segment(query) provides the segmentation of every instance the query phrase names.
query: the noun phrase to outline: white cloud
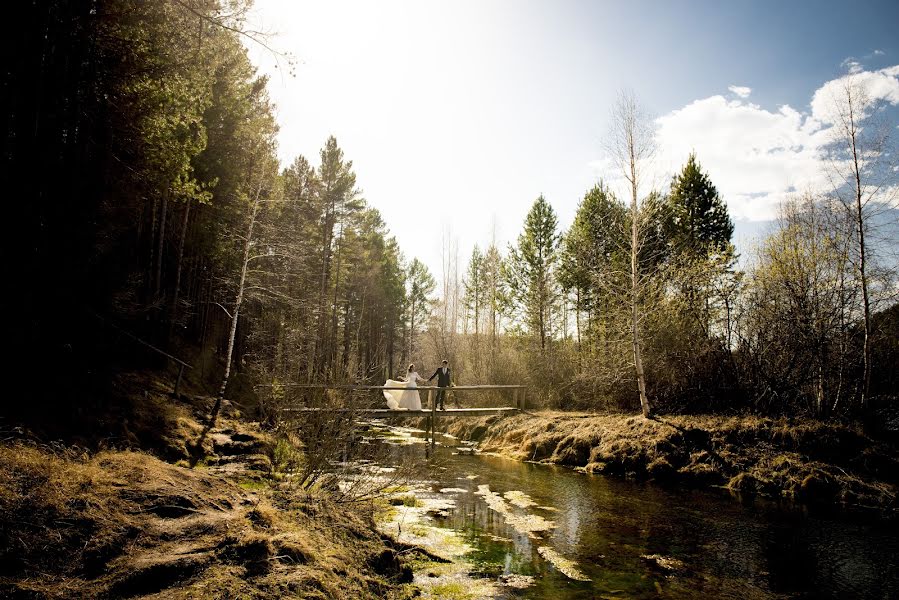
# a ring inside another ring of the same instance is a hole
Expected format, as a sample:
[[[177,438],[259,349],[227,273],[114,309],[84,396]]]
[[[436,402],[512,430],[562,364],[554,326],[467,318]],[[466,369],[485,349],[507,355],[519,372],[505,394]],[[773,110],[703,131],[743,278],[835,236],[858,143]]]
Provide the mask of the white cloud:
[[[885,55],[885,52],[879,49],[875,49],[873,52],[873,55],[876,56],[881,56]]]
[[[774,112],[766,110],[757,105],[740,101],[729,101],[721,96],[713,96],[693,103],[658,119],[659,167],[672,174],[678,170],[690,152],[694,151],[728,203],[734,217],[756,220],[770,219],[775,215],[779,204],[789,193],[802,186],[823,183],[819,166],[820,148],[827,141],[818,123],[786,105]]]
[[[732,85],[727,88],[732,92],[732,93],[740,97],[745,99],[750,95],[752,91],[750,87]]]
[[[841,66],[845,69],[850,73],[858,73],[864,70],[860,62],[852,57],[848,57],[842,61]]]
[[[700,162],[718,188],[735,218],[759,221],[774,218],[781,203],[797,190],[825,188],[828,184],[821,161],[824,148],[832,139],[830,109],[833,95],[845,81],[845,77],[827,82],[814,92],[810,106],[812,112],[801,112],[787,105],[771,111],[743,99],[728,99],[721,95],[700,99],[656,119],[658,152],[650,171],[652,182],[657,188],[666,189],[672,175],[682,167],[691,151],[695,151]],[[848,75],[864,88],[870,100],[899,104],[899,65],[875,71],[863,71]],[[589,165],[615,189],[624,189],[623,180],[609,160],[599,159]]]
[[[814,93],[811,103],[813,117],[825,123],[830,123],[834,122],[833,109],[834,101],[840,94],[847,82],[847,78],[851,78],[853,84],[861,87],[864,91],[870,104],[885,101],[894,105],[899,104],[899,64],[875,71],[863,71],[853,72],[846,76],[827,82]]]

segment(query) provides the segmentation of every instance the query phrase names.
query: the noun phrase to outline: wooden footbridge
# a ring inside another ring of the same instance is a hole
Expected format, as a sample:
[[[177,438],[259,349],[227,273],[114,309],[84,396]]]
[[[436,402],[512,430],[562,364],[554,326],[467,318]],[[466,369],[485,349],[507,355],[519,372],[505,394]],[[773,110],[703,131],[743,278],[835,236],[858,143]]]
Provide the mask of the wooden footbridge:
[[[518,413],[525,410],[527,401],[526,395],[527,387],[522,385],[461,385],[441,388],[434,386],[422,386],[415,388],[420,392],[427,392],[427,400],[421,410],[379,408],[358,406],[348,407],[324,407],[286,406],[280,411],[295,415],[328,413],[385,419],[397,419],[413,417],[422,417],[426,419],[426,438],[433,448],[435,441],[436,424],[439,417],[475,417]],[[512,392],[512,406],[437,409],[436,394],[439,390],[454,394],[461,392],[483,392],[493,390],[507,390]],[[397,390],[404,391],[411,388],[400,386],[345,385],[313,384],[287,384],[292,388],[327,391],[334,390],[365,392],[378,391],[383,403],[383,390]]]

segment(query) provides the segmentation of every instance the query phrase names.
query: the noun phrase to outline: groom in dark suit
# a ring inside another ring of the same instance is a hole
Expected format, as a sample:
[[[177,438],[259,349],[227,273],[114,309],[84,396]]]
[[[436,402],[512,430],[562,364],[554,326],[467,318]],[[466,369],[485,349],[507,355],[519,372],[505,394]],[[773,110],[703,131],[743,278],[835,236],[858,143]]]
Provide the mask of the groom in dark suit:
[[[444,402],[446,391],[444,388],[451,386],[451,374],[447,360],[442,360],[442,366],[436,370],[432,376],[428,380],[429,382],[437,376],[437,383],[438,387],[437,396],[437,400],[436,400],[440,410],[445,410]]]

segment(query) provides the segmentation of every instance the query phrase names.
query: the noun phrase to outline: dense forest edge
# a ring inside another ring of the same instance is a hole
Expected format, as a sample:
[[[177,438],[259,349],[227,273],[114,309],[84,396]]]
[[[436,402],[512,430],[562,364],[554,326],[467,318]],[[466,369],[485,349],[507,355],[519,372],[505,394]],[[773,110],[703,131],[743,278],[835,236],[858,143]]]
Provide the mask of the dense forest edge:
[[[887,149],[894,123],[874,123],[882,114],[848,75],[834,103],[836,137],[830,151],[832,191],[799,191],[752,256],[738,257],[728,207],[694,153],[665,189],[649,190],[632,168],[623,192],[602,181],[585,191],[572,225],[562,232],[552,204],[541,195],[532,204],[518,238],[504,249],[489,241],[461,260],[448,240],[441,275],[405,254],[375,207],[368,204],[337,138],[325,139],[318,157],[296,157],[285,167],[278,162],[275,109],[244,45],[272,43],[247,25],[250,0],[52,0],[28,3],[10,38],[18,58],[4,69],[4,186],[12,213],[2,242],[10,290],[0,295],[9,373],[0,422],[0,594],[12,597],[109,597],[152,594],[332,597],[405,597],[414,593],[404,561],[416,553],[376,534],[372,498],[343,495],[331,470],[340,463],[370,457],[348,420],[284,422],[279,411],[288,404],[345,405],[349,397],[304,392],[296,383],[380,383],[403,374],[410,361],[429,368],[448,358],[457,383],[527,384],[530,408],[554,412],[449,424],[450,433],[480,441],[482,451],[673,484],[726,487],[741,494],[896,512],[899,416],[899,312],[895,272],[895,154]],[[644,146],[618,142],[646,138],[647,123],[631,95],[613,109],[618,127],[609,137],[621,165],[640,163]],[[288,76],[294,59],[275,50]],[[490,406],[509,402],[499,395],[478,400]]]

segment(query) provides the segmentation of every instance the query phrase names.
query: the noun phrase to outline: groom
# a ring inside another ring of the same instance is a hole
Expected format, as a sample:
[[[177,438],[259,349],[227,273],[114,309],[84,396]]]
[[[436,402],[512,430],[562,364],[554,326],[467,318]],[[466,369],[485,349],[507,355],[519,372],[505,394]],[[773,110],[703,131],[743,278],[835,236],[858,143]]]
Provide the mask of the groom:
[[[451,379],[451,375],[447,360],[443,360],[441,367],[437,369],[434,373],[428,380],[430,383],[436,376],[438,388],[436,400],[440,410],[445,410],[444,402],[446,391],[444,388],[450,386]]]

